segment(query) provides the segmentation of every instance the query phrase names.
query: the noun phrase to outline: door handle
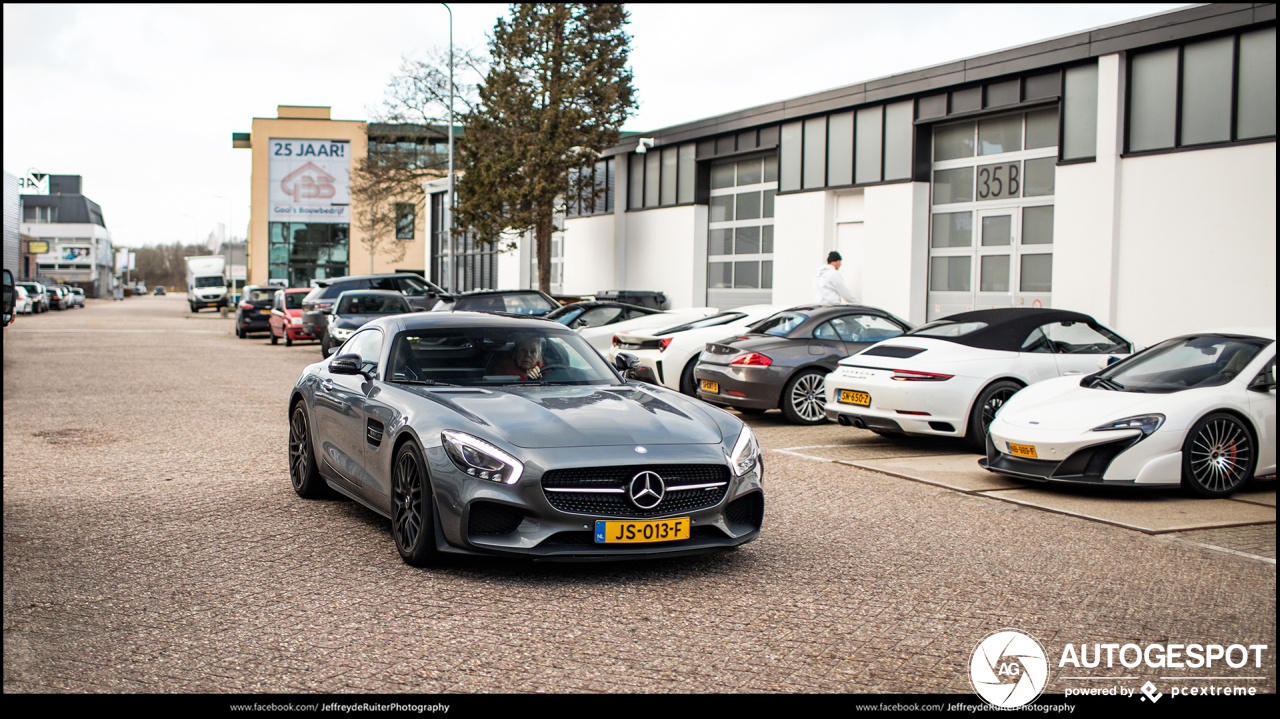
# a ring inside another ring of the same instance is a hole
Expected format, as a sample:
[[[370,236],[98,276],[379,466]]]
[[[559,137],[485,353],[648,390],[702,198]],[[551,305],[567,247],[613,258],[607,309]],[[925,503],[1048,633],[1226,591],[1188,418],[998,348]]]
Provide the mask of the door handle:
[[[321,382],[321,389],[327,392],[333,392],[334,386],[331,380],[326,379]]]

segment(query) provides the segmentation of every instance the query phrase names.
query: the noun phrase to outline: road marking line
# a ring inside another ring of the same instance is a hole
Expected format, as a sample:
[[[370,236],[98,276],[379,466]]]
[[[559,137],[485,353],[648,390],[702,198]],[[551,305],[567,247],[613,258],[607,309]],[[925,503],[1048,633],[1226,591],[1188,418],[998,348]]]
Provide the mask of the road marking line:
[[[1193,542],[1189,540],[1180,540],[1196,546],[1227,553],[1276,565],[1276,559],[1248,553],[1223,547],[1203,543]]]
[[[209,330],[185,330],[181,329],[167,330],[137,329],[80,329],[68,328],[66,329],[15,329],[14,331],[21,333],[162,333],[166,334],[173,333],[196,333],[219,334],[227,334],[227,331]]]

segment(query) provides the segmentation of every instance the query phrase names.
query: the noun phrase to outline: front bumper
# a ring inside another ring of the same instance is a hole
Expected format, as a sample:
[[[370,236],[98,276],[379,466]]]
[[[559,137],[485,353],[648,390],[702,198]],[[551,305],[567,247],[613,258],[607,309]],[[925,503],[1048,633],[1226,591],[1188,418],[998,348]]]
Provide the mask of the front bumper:
[[[437,549],[451,553],[517,556],[543,560],[582,561],[648,558],[695,554],[738,546],[757,538],[763,518],[763,464],[739,478],[728,471],[721,445],[652,446],[641,464],[633,446],[595,447],[585,460],[581,448],[524,450],[525,471],[517,485],[503,485],[466,476],[453,465],[441,445],[426,449],[438,519]],[[595,493],[552,493],[544,487],[544,478],[555,487],[575,487],[565,474],[580,477],[586,488],[598,488],[613,475],[629,477],[647,468],[671,479],[673,488],[691,483],[678,467],[722,467],[728,479],[722,494],[700,498],[693,495],[715,489],[668,490],[668,495],[653,513],[638,513],[628,505],[617,505],[617,511],[604,510]],[[594,531],[597,520],[643,521],[687,516],[691,521],[691,536],[685,540],[635,544],[595,543]]]
[[[996,418],[986,440],[986,457],[978,463],[992,472],[1029,481],[1119,485],[1142,487],[1175,487],[1180,485],[1182,459],[1181,448],[1186,431],[1156,431],[1144,439],[1138,430],[1107,432],[1058,432],[1045,430],[1027,431],[1022,428],[1012,432]],[[1014,444],[1035,447],[1036,458],[1013,455],[1010,450],[1010,441]]]

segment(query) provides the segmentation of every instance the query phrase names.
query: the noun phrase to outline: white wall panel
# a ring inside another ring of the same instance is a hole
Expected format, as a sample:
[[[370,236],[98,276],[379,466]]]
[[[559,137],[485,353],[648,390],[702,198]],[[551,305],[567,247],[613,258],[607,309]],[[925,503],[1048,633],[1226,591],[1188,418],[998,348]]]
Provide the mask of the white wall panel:
[[[863,257],[865,264],[862,274],[862,294],[858,299],[864,304],[880,308],[917,324],[923,323],[925,314],[927,267],[928,203],[928,183],[899,183],[865,188]]]
[[[565,222],[563,257],[563,278],[562,287],[565,294],[593,294],[602,290],[615,289],[614,260],[615,237],[614,232],[615,216],[611,214],[598,216],[569,219]]]
[[[795,194],[777,196],[775,204],[774,287],[773,304],[784,307],[813,302],[812,278],[823,267],[828,252],[835,248],[835,194],[829,191],[815,191]]]
[[[695,254],[697,245],[695,234],[700,231],[705,235],[705,206],[700,216],[697,205],[629,212],[626,219],[626,289],[663,291],[673,309],[705,305],[704,296],[694,297],[695,271],[706,273],[705,238],[701,258]],[[698,227],[697,219],[702,216],[702,228]]]
[[[1178,334],[1217,327],[1249,325],[1276,325],[1276,144],[1260,144],[1122,159],[1119,221],[1118,274],[1115,329],[1145,346]]]

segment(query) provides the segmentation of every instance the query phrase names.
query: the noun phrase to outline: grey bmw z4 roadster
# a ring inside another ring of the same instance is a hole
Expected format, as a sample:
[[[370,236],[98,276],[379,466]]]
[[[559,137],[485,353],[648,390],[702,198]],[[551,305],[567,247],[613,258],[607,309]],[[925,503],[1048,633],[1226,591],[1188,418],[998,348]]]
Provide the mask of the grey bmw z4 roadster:
[[[764,510],[762,457],[753,432],[735,416],[671,390],[626,379],[573,330],[549,321],[470,312],[405,314],[375,319],[350,337],[331,358],[304,369],[289,398],[289,455],[292,486],[302,498],[318,498],[336,491],[389,518],[396,548],[407,564],[424,565],[444,554],[501,555],[560,560],[622,559],[693,554],[738,546],[758,537]]]

